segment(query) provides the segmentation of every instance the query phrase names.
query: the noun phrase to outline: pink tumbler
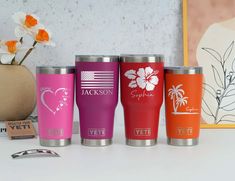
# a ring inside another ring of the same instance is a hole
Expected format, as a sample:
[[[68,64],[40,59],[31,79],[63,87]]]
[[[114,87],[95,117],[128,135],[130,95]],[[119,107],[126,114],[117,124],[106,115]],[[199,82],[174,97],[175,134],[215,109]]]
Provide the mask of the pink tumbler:
[[[75,67],[37,67],[36,73],[37,85],[37,99],[38,121],[40,144],[43,146],[65,146],[71,144],[72,129],[73,117],[74,95],[74,87]]]
[[[119,66],[118,62],[119,56],[84,56],[76,56],[76,97],[77,105],[79,109],[80,121],[81,144],[88,146],[104,146],[109,145],[112,143],[114,116],[115,109],[118,101],[118,78]]]

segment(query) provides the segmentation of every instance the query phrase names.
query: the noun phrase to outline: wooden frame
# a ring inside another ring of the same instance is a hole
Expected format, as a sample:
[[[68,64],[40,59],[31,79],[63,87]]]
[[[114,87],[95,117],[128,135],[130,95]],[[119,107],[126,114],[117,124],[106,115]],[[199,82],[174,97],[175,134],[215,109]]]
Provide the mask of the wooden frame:
[[[186,66],[190,66],[189,57],[189,40],[188,23],[188,0],[183,0],[182,3],[182,13],[183,19],[182,17],[183,29],[183,49],[184,65]],[[235,123],[233,124],[225,123],[227,124],[214,124],[202,123],[201,126],[201,128],[235,128]],[[235,122],[235,117],[234,120]]]

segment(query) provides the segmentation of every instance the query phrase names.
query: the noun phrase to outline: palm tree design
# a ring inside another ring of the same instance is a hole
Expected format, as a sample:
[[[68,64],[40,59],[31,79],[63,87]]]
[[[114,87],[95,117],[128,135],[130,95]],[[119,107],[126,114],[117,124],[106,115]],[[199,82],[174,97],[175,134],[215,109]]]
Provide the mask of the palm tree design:
[[[176,101],[176,109],[177,111],[179,105],[181,108],[182,104],[183,106],[187,105],[187,101],[188,97],[179,97]]]
[[[178,106],[186,105],[187,104],[187,100],[185,100],[189,97],[183,97],[184,93],[184,90],[179,87],[181,87],[184,85],[180,84],[176,86],[172,85],[172,89],[171,87],[168,91],[168,96],[170,96],[170,98],[173,102],[173,108],[175,113],[177,112]]]

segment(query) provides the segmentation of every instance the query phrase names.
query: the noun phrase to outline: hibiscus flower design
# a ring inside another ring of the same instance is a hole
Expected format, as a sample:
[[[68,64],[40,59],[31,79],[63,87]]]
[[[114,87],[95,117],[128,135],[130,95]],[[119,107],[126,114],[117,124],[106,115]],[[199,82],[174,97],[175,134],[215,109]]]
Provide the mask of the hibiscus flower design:
[[[149,66],[145,68],[139,68],[137,72],[134,70],[128,70],[124,75],[129,79],[131,79],[131,81],[128,86],[132,88],[136,88],[137,86],[142,89],[147,89],[145,90],[150,91],[154,90],[155,86],[158,84],[159,80],[157,76],[158,71],[155,71],[150,67]]]
[[[154,70],[150,67],[146,67],[145,69],[143,68],[139,68],[138,72],[137,73],[138,77],[139,76],[136,80],[138,85],[141,89],[147,89],[145,90],[150,91],[154,90],[155,86],[157,85],[159,80],[157,76],[156,75],[156,71],[152,71]]]

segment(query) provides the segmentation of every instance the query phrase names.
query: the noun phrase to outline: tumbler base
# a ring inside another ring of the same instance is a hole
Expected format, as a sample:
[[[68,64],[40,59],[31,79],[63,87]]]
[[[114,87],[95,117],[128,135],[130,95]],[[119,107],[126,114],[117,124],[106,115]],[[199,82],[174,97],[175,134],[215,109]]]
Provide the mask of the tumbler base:
[[[157,144],[157,139],[143,140],[137,140],[131,139],[127,139],[126,142],[126,144],[130,146],[141,147],[152,146]]]
[[[81,139],[81,144],[87,146],[96,147],[103,146],[107,146],[112,144],[112,139]]]
[[[178,146],[193,146],[198,144],[198,139],[181,139],[169,138],[168,137],[167,142],[169,145]]]
[[[66,146],[71,144],[71,139],[69,138],[67,139],[63,139],[53,140],[49,139],[51,140],[40,139],[40,144],[41,146],[52,147],[57,147]]]

